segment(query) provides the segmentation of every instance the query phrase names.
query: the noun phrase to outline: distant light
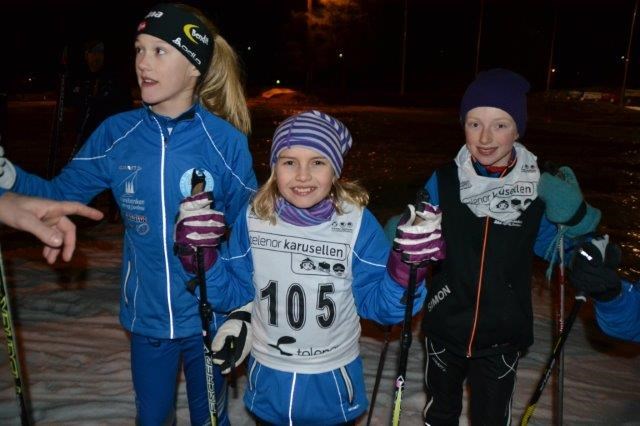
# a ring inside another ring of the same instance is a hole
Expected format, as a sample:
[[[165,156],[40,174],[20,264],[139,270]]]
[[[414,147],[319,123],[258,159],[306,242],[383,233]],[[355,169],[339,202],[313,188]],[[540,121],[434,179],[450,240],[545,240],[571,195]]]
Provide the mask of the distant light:
[[[280,85],[281,81],[278,79],[274,82],[278,85]]]
[[[32,82],[32,78],[30,76],[28,79],[29,82]]]
[[[247,47],[248,52],[249,51],[253,50],[252,49],[250,45]]]
[[[625,60],[625,56],[623,54],[620,58],[621,60]]]
[[[557,72],[556,71],[556,68],[552,68],[551,71],[553,73]]]
[[[343,58],[343,54],[341,53],[339,53],[338,56],[339,58]]]

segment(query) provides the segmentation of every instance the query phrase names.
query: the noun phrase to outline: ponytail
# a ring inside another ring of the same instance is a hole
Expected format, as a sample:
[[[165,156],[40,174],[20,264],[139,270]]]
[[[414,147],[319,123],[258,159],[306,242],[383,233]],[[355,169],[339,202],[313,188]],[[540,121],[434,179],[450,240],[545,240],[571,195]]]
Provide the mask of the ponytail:
[[[214,53],[209,69],[199,85],[197,90],[201,103],[211,112],[224,118],[245,134],[249,133],[251,129],[250,116],[240,77],[240,68],[237,54],[221,35],[216,33]]]
[[[235,51],[219,33],[217,29],[209,19],[199,10],[190,6],[180,4],[180,7],[190,12],[206,25],[214,40],[214,53],[207,71],[201,78],[196,91],[202,105],[212,113],[221,117],[233,125],[244,134],[248,134],[251,130],[250,116],[242,84],[239,60]]]

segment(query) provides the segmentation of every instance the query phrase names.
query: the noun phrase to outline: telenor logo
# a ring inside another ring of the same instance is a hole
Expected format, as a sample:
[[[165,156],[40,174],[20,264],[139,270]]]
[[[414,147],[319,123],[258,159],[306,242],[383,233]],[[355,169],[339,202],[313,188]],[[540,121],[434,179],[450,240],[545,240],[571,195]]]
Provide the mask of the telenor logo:
[[[183,26],[183,31],[189,40],[191,40],[194,44],[198,44],[198,41],[196,39],[207,45],[209,44],[209,36],[201,34],[196,31],[197,28],[200,28],[196,25],[192,24],[187,24]]]

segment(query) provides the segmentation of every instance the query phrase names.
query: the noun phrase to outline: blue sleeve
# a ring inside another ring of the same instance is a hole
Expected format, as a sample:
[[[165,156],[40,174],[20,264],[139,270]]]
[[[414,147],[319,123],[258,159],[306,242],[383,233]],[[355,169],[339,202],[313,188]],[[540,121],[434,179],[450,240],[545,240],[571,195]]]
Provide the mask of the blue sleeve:
[[[41,178],[35,175],[28,173],[16,166],[17,178],[12,191],[23,194],[58,200],[78,201],[86,204],[101,191],[110,187],[110,175],[108,171],[108,157],[106,143],[111,140],[108,128],[108,120],[100,125],[89,138],[80,151],[63,169],[60,174],[50,181]]]
[[[534,245],[534,252],[535,254],[548,262],[552,259],[554,255],[555,247],[557,244],[556,238],[558,234],[558,226],[547,219],[546,215],[543,214]],[[565,266],[569,263],[574,249],[579,242],[579,239],[568,237],[565,233],[563,240]],[[557,262],[557,257],[555,259]]]
[[[214,265],[207,273],[207,288],[209,296],[216,311],[229,312],[253,300],[254,293],[253,280],[253,263],[250,248],[245,209],[238,217],[227,242],[220,246],[218,259]]]
[[[386,238],[381,226],[370,211],[366,209],[363,214],[362,222],[353,251],[353,278],[352,289],[358,313],[361,317],[375,321],[382,324],[394,324],[400,322],[404,319],[405,304],[401,302],[405,292],[404,288],[394,281],[387,271],[386,266],[390,250],[390,243]],[[426,289],[422,281],[417,286],[413,312],[414,316],[422,308],[426,295]]]
[[[250,199],[252,195],[256,192],[257,182],[252,163],[252,157],[248,147],[246,136],[242,135],[232,143],[233,150],[231,153],[230,163],[231,171],[227,174],[225,206],[225,216],[230,223],[234,223],[236,219]]]
[[[603,331],[607,334],[614,337],[635,342],[640,342],[640,291],[638,285],[632,285],[626,281],[622,281],[622,290],[620,295],[616,298],[607,302],[595,302],[595,310],[597,322]]]
[[[548,261],[551,260],[547,252],[549,250],[549,246],[554,243],[555,238],[558,231],[557,226],[549,221],[546,217],[546,215],[543,215],[540,223],[537,236],[535,241],[534,248],[534,253],[538,256]]]
[[[438,173],[434,172],[426,183],[424,189],[428,192],[430,199],[430,203],[435,206],[439,206],[439,202],[438,181],[437,174]]]

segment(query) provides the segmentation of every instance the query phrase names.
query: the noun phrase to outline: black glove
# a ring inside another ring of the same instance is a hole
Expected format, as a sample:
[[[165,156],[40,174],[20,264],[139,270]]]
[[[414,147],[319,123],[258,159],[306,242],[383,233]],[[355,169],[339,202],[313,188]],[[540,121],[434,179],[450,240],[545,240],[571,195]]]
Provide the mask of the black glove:
[[[616,270],[621,260],[621,251],[618,245],[609,242],[609,236],[605,235],[593,239],[580,245],[576,250],[569,272],[569,280],[575,288],[599,301],[609,301],[618,296],[621,290],[621,282]]]

